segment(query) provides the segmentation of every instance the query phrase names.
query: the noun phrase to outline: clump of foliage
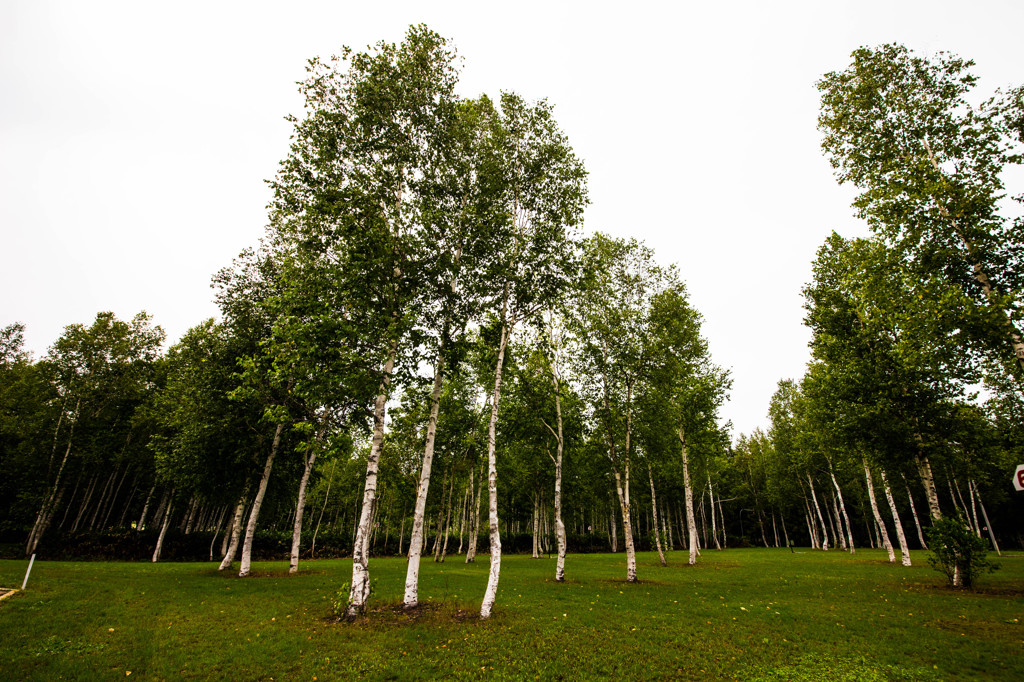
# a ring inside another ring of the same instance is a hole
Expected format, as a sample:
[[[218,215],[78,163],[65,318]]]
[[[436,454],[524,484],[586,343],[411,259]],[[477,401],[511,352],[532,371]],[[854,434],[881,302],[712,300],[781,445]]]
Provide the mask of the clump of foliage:
[[[988,541],[976,535],[967,524],[962,515],[958,513],[935,521],[931,527],[925,530],[932,552],[928,559],[930,566],[946,575],[949,585],[968,588],[973,586],[976,580],[982,573],[991,572],[999,568],[998,564],[987,559],[988,549]]]

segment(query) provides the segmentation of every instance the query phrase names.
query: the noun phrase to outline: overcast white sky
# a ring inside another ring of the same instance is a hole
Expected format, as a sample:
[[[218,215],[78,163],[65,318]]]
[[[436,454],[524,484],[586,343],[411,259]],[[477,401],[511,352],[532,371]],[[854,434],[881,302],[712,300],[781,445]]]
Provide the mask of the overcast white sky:
[[[924,55],[946,50],[976,60],[981,91],[1024,83],[1024,2],[659,2],[599,3],[520,0],[514,3],[452,2],[142,2],[5,0],[0,9],[0,325],[24,321],[29,347],[40,356],[70,322],[89,322],[105,309],[127,319],[144,308],[168,333],[169,343],[204,318],[216,315],[209,277],[263,234],[268,179],[287,152],[290,128],[282,117],[302,110],[295,86],[309,57],[401,39],[409,24],[421,22],[452,40],[464,62],[460,89],[466,96],[510,90],[554,103],[559,122],[590,172],[587,229],[644,239],[664,262],[679,263],[717,363],[732,370],[735,385],[724,413],[739,434],[765,425],[768,401],[779,378],[801,376],[808,357],[800,294],[816,249],[833,228],[849,237],[865,231],[851,216],[852,190],[838,187],[818,146],[816,81],[826,71],[845,68],[855,47],[897,41]]]

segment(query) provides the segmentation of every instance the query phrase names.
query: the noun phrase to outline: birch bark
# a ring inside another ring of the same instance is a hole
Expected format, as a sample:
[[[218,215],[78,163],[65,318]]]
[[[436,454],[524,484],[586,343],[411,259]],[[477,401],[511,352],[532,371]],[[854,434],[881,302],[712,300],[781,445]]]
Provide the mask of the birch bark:
[[[230,532],[230,540],[218,569],[219,571],[223,571],[229,568],[233,562],[238,548],[242,525],[242,521],[245,509],[248,503],[248,485],[240,498],[235,509]]]
[[[509,286],[507,282],[505,288],[502,315],[502,324],[498,355],[495,370],[495,380],[488,431],[488,494],[489,506],[488,510],[490,551],[490,564],[487,584],[480,612],[481,619],[490,618],[496,600],[498,583],[500,578],[501,548],[498,513],[496,458],[496,427],[501,389],[503,362],[509,335],[514,322],[506,319],[508,307]]]
[[[666,558],[662,547],[661,536],[658,521],[657,505],[653,477],[650,467],[648,467],[649,479],[651,490],[651,498],[653,527],[655,534],[656,544],[661,565],[663,567],[667,566]]]
[[[891,512],[894,520],[897,536],[901,551],[901,561],[903,566],[911,566],[911,560],[907,543],[902,523],[900,519],[892,492],[884,469],[880,469],[879,473],[881,478]]]
[[[309,477],[317,456],[317,449],[319,445],[319,441],[324,432],[322,428],[317,442],[310,448],[308,453],[304,458],[304,470],[300,481],[294,522],[290,558],[289,575],[298,572],[299,555],[306,494]]]
[[[681,452],[683,468],[686,516],[688,535],[689,565],[695,565],[697,556],[697,533],[696,522],[694,513],[692,484],[689,469],[687,444],[683,428],[679,426],[678,435],[681,445]]]
[[[817,516],[821,524],[822,536],[822,550],[827,551],[829,547],[829,537],[825,521],[819,506],[812,478],[808,472],[807,477],[810,488],[811,496]]]
[[[370,590],[370,581],[368,565],[369,538],[372,530],[371,524],[376,496],[377,478],[384,433],[386,403],[397,353],[398,338],[391,340],[391,346],[383,371],[381,386],[375,401],[374,416],[374,429],[368,458],[362,504],[353,548],[353,571],[346,617],[351,619],[362,613],[365,609]]]
[[[408,562],[403,603],[405,608],[412,608],[418,605],[418,582],[423,542],[423,531],[425,511],[430,478],[443,380],[443,355],[444,335],[441,337],[436,364],[431,399],[431,405],[427,428],[427,432],[415,505],[408,556]]]
[[[251,562],[252,544],[258,520],[259,514],[269,481],[273,463],[280,441],[281,434],[284,427],[284,423],[279,423],[276,427],[271,447],[250,513],[243,542],[239,577],[246,577],[250,574]]]
[[[895,553],[879,510],[874,490],[873,478],[866,458],[863,458],[863,464],[866,480],[869,499],[872,511],[881,539],[883,545],[887,551],[890,563],[895,563]]]

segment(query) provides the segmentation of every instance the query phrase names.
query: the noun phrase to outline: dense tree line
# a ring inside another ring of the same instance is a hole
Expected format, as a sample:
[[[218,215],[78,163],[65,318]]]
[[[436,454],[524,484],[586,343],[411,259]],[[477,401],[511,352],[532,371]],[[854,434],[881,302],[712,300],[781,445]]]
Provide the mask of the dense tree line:
[[[90,533],[116,535],[133,548],[145,536],[154,562],[178,542],[248,576],[254,556],[288,555],[293,573],[303,557],[353,556],[348,615],[362,612],[369,596],[372,554],[408,555],[404,604],[417,606],[420,562],[490,553],[490,573],[480,615],[489,616],[495,602],[502,549],[554,556],[556,581],[571,573],[570,552],[624,550],[626,580],[638,580],[636,550],[684,551],[691,565],[703,549],[740,545],[885,548],[908,564],[910,548],[925,547],[929,522],[956,511],[993,543],[1023,544],[1012,522],[1021,505],[1007,489],[1008,473],[1024,454],[1021,325],[1022,224],[1001,216],[1001,167],[1019,162],[1024,120],[1019,89],[971,110],[962,96],[973,83],[968,63],[942,56],[930,63],[894,46],[856,52],[850,69],[821,79],[824,147],[843,180],[864,190],[855,204],[875,232],[869,240],[827,239],[804,293],[813,358],[803,379],[781,381],[769,408],[771,428],[732,439],[718,412],[732,384],[728,372],[715,365],[678,268],[662,264],[643,242],[580,232],[587,176],[547,104],[504,93],[498,101],[458,97],[455,53],[445,40],[422,26],[410,29],[403,43],[311,62],[289,154],[275,176],[267,235],[214,277],[221,319],[202,321],[164,352],[164,334],[144,312],[127,323],[104,311],[89,326],[73,323],[38,361],[25,353],[21,324],[0,333],[0,532],[34,552],[57,554]]]

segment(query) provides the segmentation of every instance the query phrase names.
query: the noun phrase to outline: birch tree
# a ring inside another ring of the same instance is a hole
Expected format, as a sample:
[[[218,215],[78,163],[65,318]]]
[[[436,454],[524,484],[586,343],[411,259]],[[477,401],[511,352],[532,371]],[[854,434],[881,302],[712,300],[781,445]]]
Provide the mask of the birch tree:
[[[580,221],[587,198],[585,182],[586,173],[554,119],[552,106],[543,100],[530,106],[514,93],[503,93],[498,108],[485,116],[485,136],[482,148],[481,181],[488,196],[496,198],[504,220],[485,279],[493,284],[490,309],[498,331],[490,403],[491,412],[488,428],[488,485],[491,563],[487,585],[481,607],[481,618],[490,617],[496,597],[500,573],[501,547],[497,507],[496,430],[506,349],[517,326],[546,308],[565,291],[576,274],[573,234]]]
[[[369,594],[368,550],[386,418],[385,412],[396,371],[415,366],[415,346],[409,335],[420,319],[419,305],[424,284],[436,275],[441,257],[435,247],[434,219],[438,207],[432,202],[439,167],[445,164],[452,125],[457,113],[455,55],[444,39],[423,26],[413,26],[400,45],[379,43],[369,52],[356,53],[347,48],[330,60],[311,59],[306,80],[300,84],[306,111],[304,119],[293,118],[292,150],[272,184],[271,224],[277,239],[293,247],[308,276],[331,281],[333,318],[339,324],[337,342],[358,350],[363,395],[355,396],[357,404],[372,395],[372,435],[353,556],[353,569],[347,617],[362,614]]]

